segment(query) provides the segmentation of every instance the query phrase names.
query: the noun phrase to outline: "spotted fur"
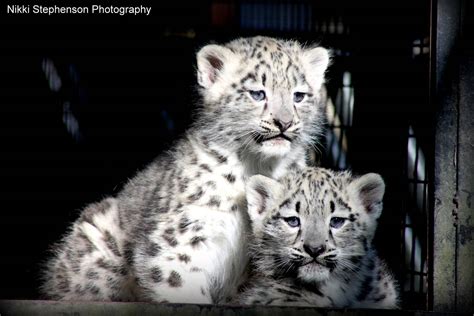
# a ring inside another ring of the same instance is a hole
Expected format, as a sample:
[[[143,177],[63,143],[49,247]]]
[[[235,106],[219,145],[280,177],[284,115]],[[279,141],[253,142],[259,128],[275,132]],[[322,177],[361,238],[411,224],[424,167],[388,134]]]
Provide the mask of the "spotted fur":
[[[197,75],[202,102],[195,122],[180,141],[168,152],[160,156],[145,169],[132,178],[117,196],[87,207],[61,243],[55,247],[55,255],[46,265],[42,292],[49,298],[68,300],[131,300],[197,303],[217,303],[232,294],[240,281],[247,262],[246,243],[247,214],[239,206],[244,197],[245,182],[251,175],[262,174],[275,179],[282,178],[289,170],[305,168],[307,150],[314,144],[322,130],[323,111],[320,92],[329,58],[328,52],[320,47],[302,47],[298,42],[262,37],[237,39],[224,45],[207,45],[197,53]]]
[[[292,173],[279,182],[262,176],[255,176],[249,179],[247,191],[248,209],[252,223],[254,239],[252,243],[252,263],[254,274],[246,288],[235,301],[242,304],[285,305],[312,305],[322,307],[395,309],[399,306],[397,284],[386,266],[378,256],[371,244],[382,209],[382,200],[385,186],[381,177],[376,174],[367,174],[360,177],[354,177],[348,172],[335,172],[321,168],[307,168],[302,172]]]

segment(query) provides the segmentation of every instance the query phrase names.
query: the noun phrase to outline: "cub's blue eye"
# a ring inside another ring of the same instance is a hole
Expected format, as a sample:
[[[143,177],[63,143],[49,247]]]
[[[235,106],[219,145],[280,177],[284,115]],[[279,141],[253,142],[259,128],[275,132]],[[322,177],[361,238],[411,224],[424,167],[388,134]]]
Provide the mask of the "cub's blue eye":
[[[345,218],[337,217],[332,217],[330,221],[330,225],[332,228],[336,228],[336,229],[341,227],[344,223],[346,219]]]
[[[264,100],[266,96],[264,91],[262,90],[250,90],[249,93],[254,100],[256,101],[260,101]]]
[[[296,227],[300,226],[300,219],[297,217],[293,216],[291,217],[287,217],[283,218],[287,223],[288,225],[292,227]]]
[[[295,92],[293,98],[294,102],[297,103],[301,102],[305,97],[306,94],[301,92]]]

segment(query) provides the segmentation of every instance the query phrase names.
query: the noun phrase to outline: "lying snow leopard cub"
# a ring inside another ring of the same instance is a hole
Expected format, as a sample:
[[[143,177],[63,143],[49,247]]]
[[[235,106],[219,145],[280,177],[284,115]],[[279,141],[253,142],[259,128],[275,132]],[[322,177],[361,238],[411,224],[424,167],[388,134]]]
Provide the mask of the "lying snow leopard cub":
[[[46,265],[42,290],[47,298],[63,300],[129,300],[198,303],[215,303],[232,294],[240,281],[247,262],[245,238],[248,214],[240,212],[239,203],[244,198],[245,190],[244,182],[252,175],[261,174],[277,179],[285,175],[290,169],[301,169],[306,165],[305,153],[322,131],[323,110],[320,93],[329,59],[328,51],[320,47],[302,47],[298,42],[262,37],[237,39],[225,45],[207,45],[197,53],[197,74],[202,100],[197,120],[181,140],[167,153],[162,155],[132,179],[117,196],[87,207],[66,236],[54,249],[55,255]]]
[[[375,308],[390,309],[398,307],[398,295],[396,282],[384,264],[377,256],[371,244],[382,209],[382,202],[385,186],[381,177],[377,174],[367,174],[358,178],[352,177],[349,172],[335,172],[321,168],[306,168],[302,173],[289,175],[279,182],[259,175],[250,178],[247,185],[248,210],[252,223],[254,238],[252,242],[252,264],[254,271],[247,288],[241,293],[236,302],[241,304],[286,305],[313,305],[321,307]]]

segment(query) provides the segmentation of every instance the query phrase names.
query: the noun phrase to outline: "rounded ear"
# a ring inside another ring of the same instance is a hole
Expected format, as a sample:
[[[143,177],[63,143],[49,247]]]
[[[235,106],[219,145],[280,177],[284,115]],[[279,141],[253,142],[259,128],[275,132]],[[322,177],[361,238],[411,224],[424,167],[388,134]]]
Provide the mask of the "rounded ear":
[[[324,75],[330,63],[331,56],[329,51],[322,47],[316,47],[304,50],[303,54],[303,58],[305,61],[310,82],[316,86],[318,90],[324,81]]]
[[[385,184],[382,178],[379,174],[373,173],[369,173],[355,179],[350,183],[349,187],[349,191],[352,195],[357,197],[360,201],[368,214],[377,218],[381,215],[382,210],[383,206],[382,202],[385,190]]]
[[[278,202],[278,200],[283,193],[283,185],[273,179],[260,175],[254,175],[248,181],[246,187],[246,194],[248,213],[252,223],[254,231],[263,224],[264,219],[269,215],[271,211]]]
[[[203,47],[197,54],[198,80],[199,85],[205,88],[209,88],[218,80],[220,75],[222,72],[224,67],[229,60],[233,53],[232,51],[225,47],[217,45],[212,44]]]

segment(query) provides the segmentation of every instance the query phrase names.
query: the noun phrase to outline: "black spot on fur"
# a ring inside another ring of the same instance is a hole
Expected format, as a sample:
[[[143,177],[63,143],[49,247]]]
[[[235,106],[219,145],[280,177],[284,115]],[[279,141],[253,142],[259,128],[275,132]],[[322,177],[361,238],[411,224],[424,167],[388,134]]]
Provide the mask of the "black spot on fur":
[[[178,204],[174,210],[173,209],[174,213],[179,213],[183,212],[183,205],[182,203],[178,203]]]
[[[295,209],[298,214],[300,210],[300,203],[299,200],[296,204]]]
[[[204,184],[207,186],[214,189],[216,188],[216,182],[214,181],[208,181]]]
[[[149,241],[147,245],[145,251],[146,255],[151,256],[149,257],[154,257],[158,255],[161,249],[161,248],[157,243]]]
[[[182,234],[186,232],[187,231],[189,227],[192,223],[186,216],[182,216],[179,222],[178,229],[179,227],[179,232]]]
[[[365,251],[368,251],[368,242],[366,237],[364,236],[363,235],[362,241],[364,248]],[[373,268],[374,264],[372,260],[369,264],[369,266],[372,266]]]
[[[76,284],[74,288],[75,293],[80,295],[84,295],[86,290],[82,288],[83,287],[79,284]]]
[[[192,202],[196,201],[202,197],[203,193],[203,192],[202,188],[198,188],[196,192],[193,194],[189,196],[188,195],[188,199],[191,203]]]
[[[124,276],[128,273],[127,269],[125,265],[118,265],[108,260],[104,260],[103,258],[99,258],[96,262],[97,266],[111,272],[115,274],[119,274]]]
[[[192,228],[192,231],[197,232],[203,229],[203,226],[199,224],[195,224]]]
[[[217,196],[212,196],[209,201],[207,205],[213,207],[211,206],[219,207],[221,202],[219,197]]]
[[[158,283],[162,282],[163,278],[162,276],[162,272],[159,267],[153,267],[150,271],[150,276],[152,280],[154,283]]]
[[[191,238],[190,242],[191,246],[195,247],[199,245],[199,243],[203,242],[207,239],[205,237],[201,236],[195,236]]]
[[[236,211],[238,210],[238,206],[235,204],[234,203],[231,207],[231,211],[235,212]]]
[[[201,164],[200,167],[204,170],[208,172],[212,172],[212,171],[209,166],[210,165],[205,164]]]
[[[184,254],[179,254],[178,257],[179,260],[185,263],[188,263],[191,259],[188,255]]]
[[[125,261],[126,261],[128,265],[133,265],[133,247],[131,243],[129,242],[125,242],[124,247],[124,253]]]
[[[342,206],[350,212],[352,211],[351,207],[344,201],[339,197],[337,199],[337,203]]]
[[[335,204],[331,199],[330,204],[330,208],[332,214],[335,210]]]
[[[106,270],[112,271],[114,267],[115,266],[108,261],[106,261],[102,258],[99,258],[96,262],[97,266]]]
[[[70,290],[70,281],[68,276],[66,275],[57,275],[58,282],[57,285],[58,290],[62,291],[63,292],[69,292]]]
[[[210,152],[219,163],[223,163],[227,162],[227,157],[226,157],[222,155],[218,152],[214,150],[211,150]]]
[[[349,216],[349,220],[352,222],[353,222],[357,219],[356,218],[354,214],[350,214]]]
[[[98,280],[99,278],[99,273],[91,269],[89,269],[86,274],[86,278],[92,280]]]
[[[234,175],[230,173],[231,174],[226,174],[225,173],[224,178],[227,180],[231,183],[234,183],[236,179]]]
[[[100,289],[96,286],[92,284],[88,284],[90,285],[87,287],[91,293],[91,294],[96,295],[98,295],[100,293]]]
[[[170,210],[168,209],[170,208],[166,207],[162,206],[164,207],[159,207],[157,210],[157,212],[161,214],[166,213]],[[151,209],[149,209],[150,211],[151,213]]]
[[[180,193],[184,193],[187,190],[189,182],[190,182],[190,179],[186,178],[185,178],[180,181],[179,180],[178,186]]]
[[[171,288],[172,287],[181,287],[182,285],[182,279],[179,273],[173,270],[174,271],[171,271],[170,275],[167,281]]]
[[[177,239],[173,236],[167,235],[168,234],[163,234],[162,237],[165,241],[167,241],[170,246],[172,247],[176,247],[178,244],[178,243]]]

